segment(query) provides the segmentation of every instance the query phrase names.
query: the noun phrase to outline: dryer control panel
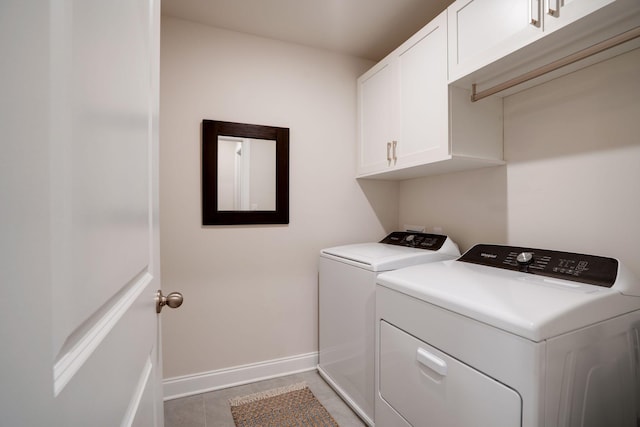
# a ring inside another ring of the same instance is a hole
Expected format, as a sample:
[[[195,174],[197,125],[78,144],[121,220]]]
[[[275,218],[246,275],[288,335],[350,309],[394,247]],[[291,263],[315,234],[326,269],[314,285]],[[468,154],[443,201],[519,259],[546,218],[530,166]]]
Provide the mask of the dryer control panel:
[[[615,284],[618,271],[618,260],[611,258],[550,250],[498,245],[479,244],[470,249],[457,260],[459,261],[534,274],[610,288]]]
[[[393,232],[378,243],[382,243],[415,248],[433,250],[435,251],[440,249],[444,244],[448,236],[434,234],[411,232],[405,232],[399,231],[397,232]]]

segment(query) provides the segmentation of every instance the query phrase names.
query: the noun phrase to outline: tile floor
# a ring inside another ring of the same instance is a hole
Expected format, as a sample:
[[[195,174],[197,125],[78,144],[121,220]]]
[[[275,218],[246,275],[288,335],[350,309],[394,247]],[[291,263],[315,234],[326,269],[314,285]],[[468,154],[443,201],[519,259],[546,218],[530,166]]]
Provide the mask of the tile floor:
[[[361,427],[366,426],[320,376],[316,370],[277,378],[187,397],[167,401],[164,403],[165,427],[235,427],[228,403],[228,399],[300,382],[305,380],[313,393],[341,427]]]

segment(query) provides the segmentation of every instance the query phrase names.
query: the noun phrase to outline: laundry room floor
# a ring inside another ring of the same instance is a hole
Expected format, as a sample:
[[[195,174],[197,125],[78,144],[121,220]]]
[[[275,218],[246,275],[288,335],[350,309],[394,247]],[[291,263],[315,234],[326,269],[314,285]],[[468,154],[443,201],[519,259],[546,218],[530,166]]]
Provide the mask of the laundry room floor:
[[[231,398],[250,394],[305,381],[315,396],[333,417],[340,427],[361,427],[366,426],[359,418],[324,381],[316,371],[301,373],[215,391],[177,399],[164,402],[165,427],[235,427],[232,417],[228,401]]]

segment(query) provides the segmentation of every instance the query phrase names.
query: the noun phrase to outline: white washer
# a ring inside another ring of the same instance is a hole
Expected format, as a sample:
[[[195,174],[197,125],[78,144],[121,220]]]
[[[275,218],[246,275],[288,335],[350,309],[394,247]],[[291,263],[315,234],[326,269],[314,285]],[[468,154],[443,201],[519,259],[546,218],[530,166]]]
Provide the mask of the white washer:
[[[368,425],[373,425],[374,407],[374,345],[376,276],[382,272],[418,264],[456,258],[460,255],[457,245],[447,236],[431,234],[406,232],[393,232],[378,243],[353,244],[321,250],[319,264],[319,373]]]
[[[470,426],[513,427],[601,427],[605,426],[636,427],[638,420],[638,388],[640,348],[640,283],[616,259],[555,251],[495,245],[476,245],[458,260],[411,267],[379,275],[376,293],[376,368],[377,372],[375,414],[377,424],[386,427],[411,426],[465,427]]]

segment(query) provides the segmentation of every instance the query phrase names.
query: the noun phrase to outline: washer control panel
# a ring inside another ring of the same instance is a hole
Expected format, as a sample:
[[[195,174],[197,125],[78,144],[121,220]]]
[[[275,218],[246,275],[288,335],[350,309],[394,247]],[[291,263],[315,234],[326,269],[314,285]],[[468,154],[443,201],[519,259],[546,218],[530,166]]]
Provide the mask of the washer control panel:
[[[393,232],[380,241],[381,243],[431,250],[438,250],[442,247],[448,236],[434,234],[411,232],[403,232],[399,231],[397,232]]]
[[[611,288],[615,283],[618,271],[618,260],[611,258],[566,252],[510,246],[478,244],[470,249],[457,260],[459,261],[534,274]]]

